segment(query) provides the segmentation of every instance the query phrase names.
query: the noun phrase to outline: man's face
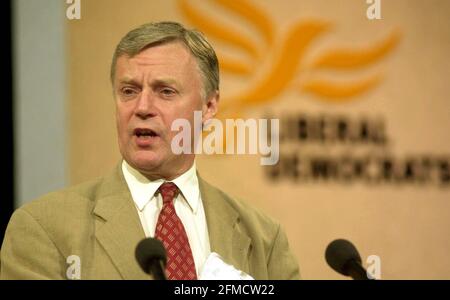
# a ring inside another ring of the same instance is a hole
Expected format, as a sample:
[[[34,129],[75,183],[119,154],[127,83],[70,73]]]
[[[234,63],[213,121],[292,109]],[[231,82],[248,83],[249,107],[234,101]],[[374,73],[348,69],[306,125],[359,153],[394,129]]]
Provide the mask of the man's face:
[[[120,152],[125,160],[132,166],[151,179],[159,178],[172,179],[186,171],[193,164],[194,154],[187,154],[175,155],[171,150],[171,142],[176,133],[171,130],[171,125],[174,120],[179,118],[188,119],[193,129],[194,111],[202,110],[203,114],[203,122],[216,114],[218,95],[214,95],[208,99],[202,99],[201,92],[203,87],[199,70],[195,59],[187,48],[181,42],[173,42],[148,48],[131,58],[125,55],[118,58],[116,66],[116,74],[114,80],[114,92],[116,103],[116,117]]]

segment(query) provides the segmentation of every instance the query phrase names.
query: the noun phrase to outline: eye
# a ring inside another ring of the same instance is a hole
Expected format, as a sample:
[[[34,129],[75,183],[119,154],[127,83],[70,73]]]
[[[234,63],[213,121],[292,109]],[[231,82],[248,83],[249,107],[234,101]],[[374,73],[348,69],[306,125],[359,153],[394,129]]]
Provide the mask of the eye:
[[[171,88],[170,88],[164,87],[166,88],[161,88],[159,92],[160,92],[160,93],[163,97],[168,98],[175,96],[177,93],[177,91]]]
[[[125,87],[121,88],[120,92],[123,96],[128,97],[134,96],[135,95],[139,92],[136,88],[128,87]]]

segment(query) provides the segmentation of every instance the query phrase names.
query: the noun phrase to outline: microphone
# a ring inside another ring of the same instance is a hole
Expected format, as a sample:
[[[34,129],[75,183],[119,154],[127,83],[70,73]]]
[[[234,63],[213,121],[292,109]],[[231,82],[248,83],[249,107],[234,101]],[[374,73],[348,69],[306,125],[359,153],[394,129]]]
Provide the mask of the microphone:
[[[366,270],[362,267],[362,263],[360,255],[354,245],[350,242],[346,240],[342,239],[338,239],[331,242],[328,246],[325,253],[325,257],[327,262],[329,266],[337,272],[343,275],[348,276],[355,280],[369,280]]]
[[[155,280],[166,280],[165,269],[166,264],[167,260],[166,253],[165,249],[162,243],[158,240],[154,238],[146,238],[141,241],[137,246],[135,252],[136,259],[144,272],[150,275],[152,275]]]

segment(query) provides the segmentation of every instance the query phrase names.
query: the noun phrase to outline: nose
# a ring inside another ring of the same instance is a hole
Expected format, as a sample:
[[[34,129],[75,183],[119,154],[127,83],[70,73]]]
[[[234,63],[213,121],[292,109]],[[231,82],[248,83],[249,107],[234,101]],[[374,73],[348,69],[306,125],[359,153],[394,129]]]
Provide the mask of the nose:
[[[144,120],[148,118],[154,117],[156,114],[154,103],[154,97],[149,92],[145,91],[143,91],[137,101],[135,111],[135,115]]]

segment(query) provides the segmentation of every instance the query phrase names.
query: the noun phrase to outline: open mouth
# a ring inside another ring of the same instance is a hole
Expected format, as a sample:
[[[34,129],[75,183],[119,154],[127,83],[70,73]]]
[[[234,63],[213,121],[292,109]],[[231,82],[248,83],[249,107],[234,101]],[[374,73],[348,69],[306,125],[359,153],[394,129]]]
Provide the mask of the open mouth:
[[[134,135],[138,137],[138,138],[145,137],[155,137],[159,136],[156,132],[150,129],[144,128],[138,128],[134,130]]]

